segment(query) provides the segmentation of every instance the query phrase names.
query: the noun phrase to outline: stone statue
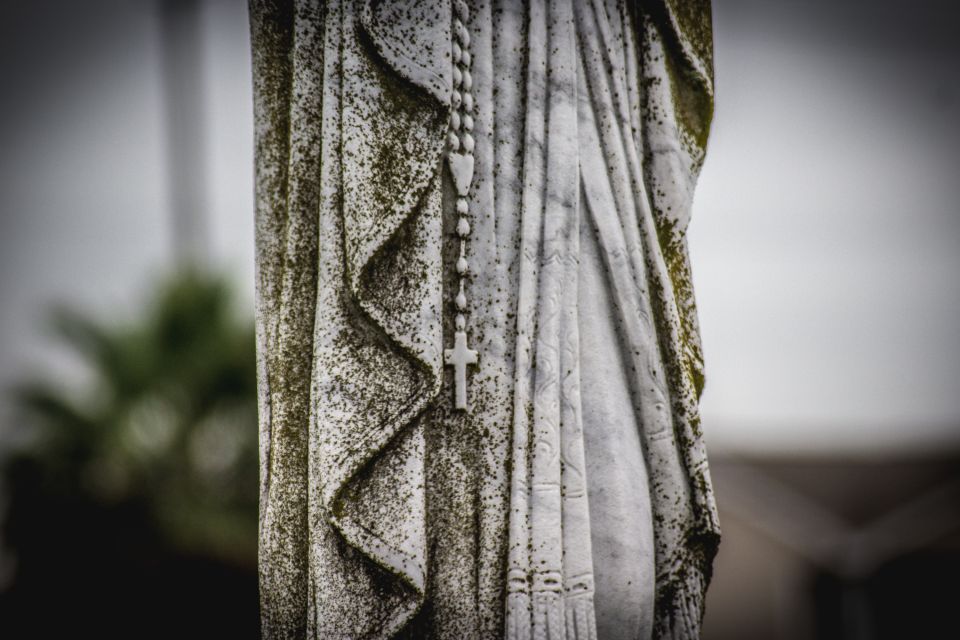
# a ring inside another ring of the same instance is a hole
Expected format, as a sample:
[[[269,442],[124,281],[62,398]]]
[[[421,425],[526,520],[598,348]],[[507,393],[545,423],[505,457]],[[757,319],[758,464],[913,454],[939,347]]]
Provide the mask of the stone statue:
[[[260,605],[265,638],[606,639],[697,638],[719,530],[698,417],[702,362],[685,235],[712,114],[712,45],[709,0],[251,0],[255,84],[257,301],[261,443]]]

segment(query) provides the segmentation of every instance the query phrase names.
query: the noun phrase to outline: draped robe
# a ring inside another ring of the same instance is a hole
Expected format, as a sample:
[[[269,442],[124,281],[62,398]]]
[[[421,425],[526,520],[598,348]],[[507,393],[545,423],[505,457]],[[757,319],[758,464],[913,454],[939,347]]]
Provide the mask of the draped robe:
[[[719,532],[696,406],[704,379],[685,233],[713,106],[709,4],[700,1],[508,0],[469,2],[477,165],[472,186],[468,332],[481,360],[470,374],[470,412],[453,409],[450,372],[443,367],[442,350],[452,342],[455,243],[452,184],[443,159],[453,92],[450,1],[255,0],[251,3],[256,111],[257,315],[261,453],[260,574],[264,638],[593,638],[696,638]]]

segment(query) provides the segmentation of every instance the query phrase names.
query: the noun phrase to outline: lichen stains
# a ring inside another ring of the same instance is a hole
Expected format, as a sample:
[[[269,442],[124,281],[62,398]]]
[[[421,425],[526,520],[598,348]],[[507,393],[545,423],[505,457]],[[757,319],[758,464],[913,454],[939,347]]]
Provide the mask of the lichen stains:
[[[548,76],[535,70],[538,56],[561,56],[562,50],[530,36],[531,16],[541,2],[471,2],[477,177],[471,193],[469,338],[482,355],[470,381],[472,413],[453,410],[450,375],[440,356],[452,337],[456,242],[453,189],[441,163],[449,114],[450,17],[448,3],[340,1],[255,0],[251,7],[256,74],[258,331],[263,478],[261,533],[261,591],[265,638],[503,638],[509,552],[542,550],[531,538],[508,543],[512,479],[528,472],[530,459],[512,455],[520,425],[534,423],[531,381],[553,373],[576,377],[573,365],[550,369],[536,338],[543,248],[527,234],[542,227],[547,209],[528,207],[526,197],[544,187],[530,163],[549,151],[545,114],[529,107]],[[604,133],[633,135],[643,174],[628,187],[638,195],[636,240],[615,269],[639,269],[637,294],[649,307],[644,345],[637,342],[629,369],[658,400],[666,420],[645,441],[657,552],[657,637],[695,637],[718,532],[697,407],[703,368],[685,237],[695,177],[703,157],[712,109],[708,6],[698,2],[645,2],[636,26],[641,68],[636,94],[614,89],[614,101],[633,101],[626,117],[601,111],[596,120]],[[569,213],[579,204],[575,193],[554,199],[550,210]],[[596,80],[619,73],[609,59],[596,58]],[[555,95],[568,101],[579,89],[568,82]],[[516,580],[530,590],[535,582],[531,571]],[[565,160],[576,166],[576,143]],[[558,33],[571,23],[551,22]]]

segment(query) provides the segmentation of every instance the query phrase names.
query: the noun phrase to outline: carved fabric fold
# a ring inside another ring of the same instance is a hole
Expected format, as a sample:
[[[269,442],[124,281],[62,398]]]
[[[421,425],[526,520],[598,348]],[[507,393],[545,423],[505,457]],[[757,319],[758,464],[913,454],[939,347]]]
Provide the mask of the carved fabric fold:
[[[258,61],[258,186],[270,193],[258,199],[258,270],[262,454],[261,589],[264,637],[392,637],[423,603],[426,576],[423,435],[415,420],[439,392],[441,381],[441,226],[439,159],[443,149],[449,99],[449,5],[412,1],[401,7],[408,24],[383,14],[399,6],[345,2],[254,3],[252,12],[255,48],[271,52],[273,59]],[[399,50],[400,36],[415,24],[417,38],[407,51]],[[310,196],[297,197],[300,185],[308,185]],[[276,152],[287,149],[286,163]]]
[[[260,582],[264,638],[516,637],[594,639],[592,543],[584,474],[578,323],[580,231],[590,224],[605,271],[605,284],[629,349],[650,492],[656,555],[654,638],[695,639],[719,532],[697,409],[704,374],[685,234],[713,106],[708,1],[475,0],[468,3],[474,17],[477,165],[471,210],[478,214],[471,242],[471,338],[482,355],[470,388],[476,412],[468,417],[451,412],[440,354],[450,330],[445,179],[442,163],[450,101],[450,2],[431,0],[252,0],[256,141],[257,331],[261,450]],[[610,35],[623,31],[634,55]]]
[[[590,528],[580,402],[579,344],[576,319],[579,227],[579,188],[576,43],[573,1],[562,0],[546,3],[531,3],[528,16],[526,93],[519,293],[518,297],[509,555],[505,637],[509,640],[595,640],[596,634]]]

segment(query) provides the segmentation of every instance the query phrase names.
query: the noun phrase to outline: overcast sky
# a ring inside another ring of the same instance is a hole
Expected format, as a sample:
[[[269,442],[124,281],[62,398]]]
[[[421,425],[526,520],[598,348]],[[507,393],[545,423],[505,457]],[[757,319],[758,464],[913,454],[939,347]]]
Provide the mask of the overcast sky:
[[[714,5],[717,90],[716,119],[696,201],[690,239],[708,368],[703,417],[711,447],[730,451],[885,451],[960,443],[960,278],[960,49],[952,3],[929,0],[918,2],[717,0]],[[159,32],[153,3],[124,0],[87,0],[83,3],[21,0],[0,8],[0,188],[0,384],[7,384],[32,370],[69,371],[69,364],[44,339],[41,320],[48,303],[69,301],[100,313],[133,313],[152,283],[171,263],[173,254],[166,179]],[[250,75],[245,2],[208,0],[204,9],[204,53],[197,61],[205,77],[206,166],[213,261],[230,272],[251,305],[253,265]]]

